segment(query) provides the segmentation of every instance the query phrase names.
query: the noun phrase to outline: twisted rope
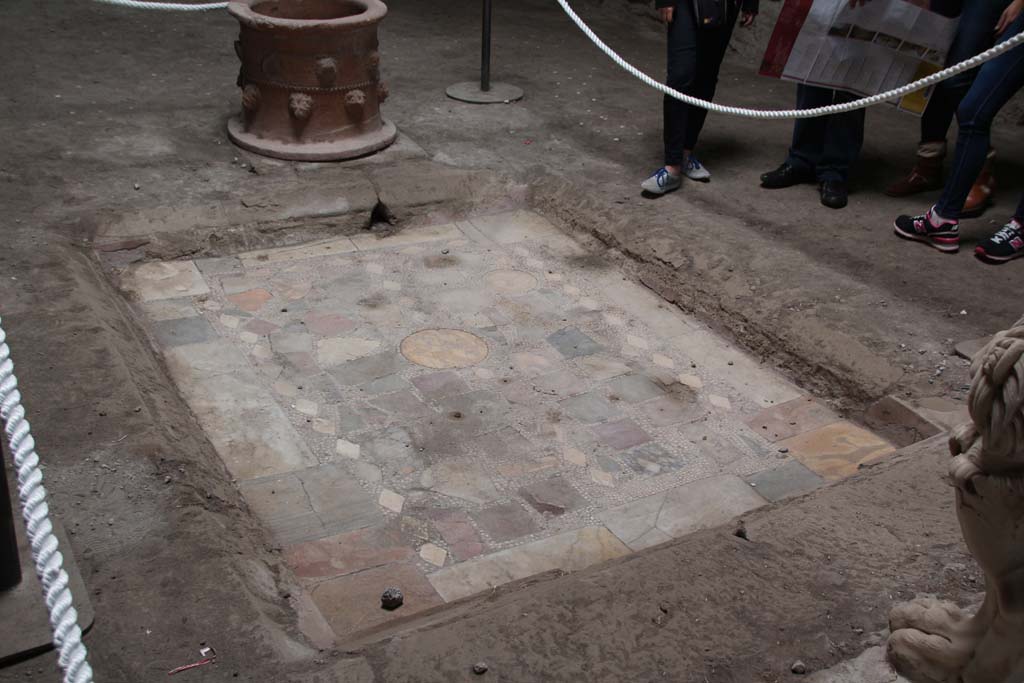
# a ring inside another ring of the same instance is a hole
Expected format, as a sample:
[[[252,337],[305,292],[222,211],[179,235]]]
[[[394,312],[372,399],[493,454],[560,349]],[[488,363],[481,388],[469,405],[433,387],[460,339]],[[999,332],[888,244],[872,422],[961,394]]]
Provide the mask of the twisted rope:
[[[795,110],[759,110],[718,104],[682,93],[659,82],[629,63],[600,39],[596,34],[575,12],[566,0],[556,0],[564,12],[595,45],[618,65],[643,83],[669,96],[688,104],[714,112],[746,118],[774,120],[810,118],[856,110],[891,100],[928,87],[965,71],[975,68],[1024,42],[1023,32],[971,58],[913,82],[892,90],[848,102],[809,109]],[[145,10],[201,11],[227,8],[227,2],[205,3],[200,4],[152,2],[139,0],[95,0],[107,4]]]
[[[87,659],[87,654],[69,586],[69,577],[62,567],[63,559],[50,521],[45,488],[33,437],[23,408],[5,331],[0,323],[0,416],[3,420],[17,476],[20,502],[37,574],[42,585],[54,636],[54,643],[59,651],[58,662],[64,673],[64,683],[92,683],[93,673]]]
[[[134,9],[157,10],[184,11],[204,11],[218,9],[226,9],[228,2],[223,2],[192,4],[187,3],[161,2],[152,2],[136,0],[95,0],[95,1],[111,5],[127,7]]]
[[[584,34],[603,52],[624,70],[647,85],[677,100],[713,112],[754,119],[790,119],[811,118],[824,115],[841,113],[878,104],[925,88],[980,65],[1024,42],[1023,32],[971,58],[921,79],[892,90],[844,103],[802,110],[759,110],[718,104],[682,93],[659,82],[629,63],[601,40],[594,32],[570,7],[567,0],[557,0],[562,9]]]

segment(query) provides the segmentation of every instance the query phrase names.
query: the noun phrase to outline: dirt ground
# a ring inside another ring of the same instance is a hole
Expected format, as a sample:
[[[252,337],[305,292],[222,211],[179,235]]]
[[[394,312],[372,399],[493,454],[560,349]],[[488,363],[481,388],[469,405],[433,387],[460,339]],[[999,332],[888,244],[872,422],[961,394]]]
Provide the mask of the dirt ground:
[[[166,211],[193,200],[232,202],[259,178],[234,160],[272,171],[273,165],[237,151],[224,139],[223,122],[237,107],[234,21],[225,14],[154,14],[92,4],[10,1],[3,9],[0,113],[0,225],[7,248],[1,255],[0,310],[42,456],[54,511],[68,529],[97,615],[88,642],[99,681],[150,681],[195,658],[200,641],[216,646],[219,664],[186,674],[193,681],[461,680],[478,658],[491,664],[490,678],[507,681],[563,680],[779,681],[798,657],[814,670],[859,652],[883,626],[892,602],[929,591],[963,602],[979,588],[955,525],[939,442],[811,497],[749,518],[749,543],[724,530],[706,532],[620,562],[468,604],[381,642],[361,644],[356,659],[309,643],[296,624],[292,578],[252,517],[134,321],[132,310],[106,279],[88,245],[103,226],[131,212]],[[393,5],[382,34],[383,69],[393,94],[385,112],[436,164],[460,169],[498,204],[527,201],[566,228],[613,249],[641,281],[855,416],[886,393],[962,398],[965,368],[949,356],[953,342],[989,334],[1020,317],[1009,295],[1024,284],[1018,263],[996,268],[975,262],[968,246],[1006,218],[1024,175],[1015,153],[1024,132],[1008,124],[997,130],[1001,203],[985,218],[965,224],[965,249],[955,258],[894,239],[889,228],[893,214],[925,207],[927,200],[889,200],[879,191],[911,159],[917,122],[884,107],[869,112],[867,141],[848,209],[837,213],[820,206],[812,186],[774,192],[757,189],[757,177],[783,158],[791,125],[711,117],[699,150],[715,178],[655,202],[639,197],[638,184],[660,161],[660,98],[613,67],[571,26],[552,1],[504,3],[495,10],[495,78],[517,83],[528,93],[522,104],[481,108],[445,100],[444,87],[473,77],[477,66],[478,2],[409,0]],[[579,2],[579,9],[608,41],[651,74],[662,70],[662,33],[644,8]],[[719,100],[750,106],[791,107],[794,86],[755,77],[756,48],[732,54],[722,73]],[[58,680],[53,656],[0,671],[0,680]]]

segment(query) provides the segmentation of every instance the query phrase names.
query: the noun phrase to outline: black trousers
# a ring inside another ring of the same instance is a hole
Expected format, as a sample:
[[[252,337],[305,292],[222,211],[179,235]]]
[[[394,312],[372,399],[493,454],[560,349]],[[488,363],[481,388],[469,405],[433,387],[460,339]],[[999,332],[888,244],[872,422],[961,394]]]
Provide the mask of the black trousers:
[[[692,0],[680,0],[675,4],[674,21],[668,25],[667,85],[683,93],[707,100],[713,99],[717,84],[719,71],[738,16],[737,2],[726,0],[729,7],[727,19],[722,26],[714,28],[698,28]],[[682,165],[684,149],[694,149],[707,115],[706,110],[688,105],[666,95],[663,103],[665,159],[665,165]]]
[[[796,119],[794,126],[793,137],[787,160],[793,166],[815,172],[819,181],[831,180],[846,181],[851,167],[858,158],[864,139],[865,109],[807,119]],[[848,92],[801,84],[797,85],[797,109],[808,109],[851,101],[859,97]]]

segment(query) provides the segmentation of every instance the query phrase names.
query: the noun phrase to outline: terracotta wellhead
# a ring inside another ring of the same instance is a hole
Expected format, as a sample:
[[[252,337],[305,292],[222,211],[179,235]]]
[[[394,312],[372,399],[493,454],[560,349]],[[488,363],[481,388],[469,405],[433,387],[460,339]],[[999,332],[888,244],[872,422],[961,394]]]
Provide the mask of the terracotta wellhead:
[[[240,23],[240,36],[234,47],[242,64],[237,85],[241,90],[242,113],[228,121],[229,138],[243,148],[272,157],[297,160],[341,160],[365,155],[389,146],[397,137],[396,127],[381,117],[380,106],[389,90],[380,80],[377,27],[388,11],[381,0],[240,0],[229,2],[228,10]]]

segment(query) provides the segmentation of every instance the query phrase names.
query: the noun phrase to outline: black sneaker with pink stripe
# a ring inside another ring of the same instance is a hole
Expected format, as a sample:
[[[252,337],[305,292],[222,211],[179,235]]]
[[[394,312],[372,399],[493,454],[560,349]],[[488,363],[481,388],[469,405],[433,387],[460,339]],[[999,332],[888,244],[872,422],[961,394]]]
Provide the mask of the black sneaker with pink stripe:
[[[922,242],[946,253],[956,253],[959,249],[959,230],[957,221],[940,217],[935,214],[932,208],[923,215],[915,216],[902,215],[896,218],[893,225],[895,233],[902,238]]]
[[[979,243],[975,250],[976,255],[983,260],[991,262],[1001,263],[1024,255],[1024,232],[1020,219],[1014,218],[993,235]]]

